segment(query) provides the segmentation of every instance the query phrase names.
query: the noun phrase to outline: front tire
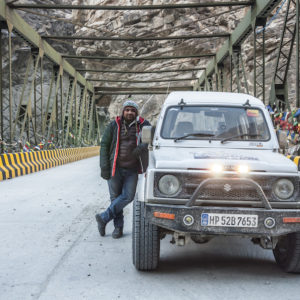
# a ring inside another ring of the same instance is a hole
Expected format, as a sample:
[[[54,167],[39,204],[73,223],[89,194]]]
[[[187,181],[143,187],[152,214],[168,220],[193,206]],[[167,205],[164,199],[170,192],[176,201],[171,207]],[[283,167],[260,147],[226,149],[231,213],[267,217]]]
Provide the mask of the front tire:
[[[288,234],[280,238],[273,252],[276,262],[285,272],[292,273],[300,273],[300,232],[296,232],[294,233]]]
[[[139,201],[135,198],[133,206],[133,219],[132,242],[132,253],[133,263],[137,270],[147,271],[156,269],[158,267],[160,250],[160,243],[159,228],[156,226],[149,223],[145,218],[145,203]]]

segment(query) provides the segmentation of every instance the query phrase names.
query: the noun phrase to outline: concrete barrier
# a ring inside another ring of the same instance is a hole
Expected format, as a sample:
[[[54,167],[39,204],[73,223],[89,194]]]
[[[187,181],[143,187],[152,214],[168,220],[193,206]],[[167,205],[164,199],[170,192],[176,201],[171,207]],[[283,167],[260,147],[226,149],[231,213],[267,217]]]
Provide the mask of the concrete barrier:
[[[100,147],[98,146],[94,146],[92,147],[71,148],[67,149],[44,150],[33,152],[25,152],[4,154],[0,155],[0,181],[36,172],[65,164],[87,158],[99,155]]]
[[[300,160],[300,156],[296,156],[288,155],[287,158],[288,158],[294,162],[297,166],[298,167],[298,171],[300,171],[300,167],[299,164]]]

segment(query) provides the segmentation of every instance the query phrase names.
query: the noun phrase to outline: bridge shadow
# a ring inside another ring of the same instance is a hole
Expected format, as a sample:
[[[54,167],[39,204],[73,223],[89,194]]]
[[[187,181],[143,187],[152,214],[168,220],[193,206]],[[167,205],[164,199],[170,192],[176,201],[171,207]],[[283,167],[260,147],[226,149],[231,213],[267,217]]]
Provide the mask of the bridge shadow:
[[[161,258],[159,268],[159,273],[165,273],[184,272],[196,270],[201,271],[211,271],[223,273],[229,271],[227,272],[238,274],[243,274],[246,272],[248,275],[263,276],[272,274],[272,277],[282,277],[283,273],[273,260],[264,259],[242,258],[229,258],[224,257],[220,258],[215,256],[204,256],[200,254],[187,257],[177,257]]]

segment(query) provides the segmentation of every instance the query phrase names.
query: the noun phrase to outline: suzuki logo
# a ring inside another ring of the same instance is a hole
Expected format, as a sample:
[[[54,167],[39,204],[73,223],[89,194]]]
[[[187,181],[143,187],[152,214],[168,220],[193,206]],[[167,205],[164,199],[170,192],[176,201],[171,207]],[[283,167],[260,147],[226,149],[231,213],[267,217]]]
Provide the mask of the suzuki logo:
[[[232,189],[230,184],[226,184],[224,185],[224,189],[227,193],[228,192]]]

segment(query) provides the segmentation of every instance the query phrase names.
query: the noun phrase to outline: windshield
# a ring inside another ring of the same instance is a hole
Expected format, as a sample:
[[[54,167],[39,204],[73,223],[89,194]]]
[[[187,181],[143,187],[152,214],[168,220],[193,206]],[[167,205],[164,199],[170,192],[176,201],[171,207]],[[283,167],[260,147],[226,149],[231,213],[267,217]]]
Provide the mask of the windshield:
[[[266,141],[270,139],[270,135],[266,121],[261,110],[257,108],[231,107],[225,107],[219,106],[215,107],[201,106],[173,106],[168,109],[163,124],[161,134],[164,139],[176,139],[184,137],[183,139],[222,140],[227,139],[231,141],[241,140],[262,141]]]

